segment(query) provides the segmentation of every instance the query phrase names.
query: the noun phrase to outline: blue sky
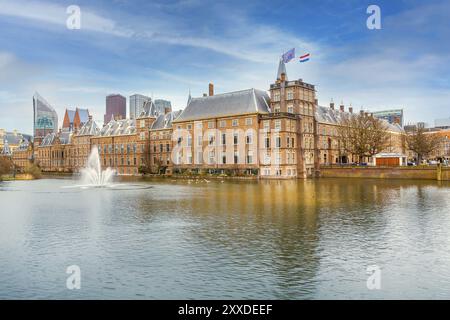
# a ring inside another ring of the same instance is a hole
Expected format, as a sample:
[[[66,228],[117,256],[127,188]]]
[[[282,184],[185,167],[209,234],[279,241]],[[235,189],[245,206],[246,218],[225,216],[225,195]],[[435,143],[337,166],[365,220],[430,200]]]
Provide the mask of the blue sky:
[[[450,118],[450,1],[404,1],[400,0],[382,1],[347,0],[335,1],[229,1],[183,0],[161,1],[49,1],[0,0],[0,128],[15,129],[28,133],[32,132],[32,95],[36,90],[53,105],[62,119],[65,107],[88,107],[95,119],[102,123],[106,94],[118,92],[126,96],[138,93],[171,100],[175,110],[185,108],[189,89],[195,97],[207,91],[208,82],[212,81],[218,93],[255,87],[266,91],[275,78],[279,55],[295,46],[298,55],[309,52],[312,56],[310,62],[301,64],[294,60],[287,65],[288,78],[293,79],[300,78],[316,85],[320,105],[328,105],[332,97],[336,103],[343,101],[346,106],[351,103],[354,108],[374,111],[389,108],[404,108],[406,121],[425,121],[433,125],[434,118]],[[371,3],[381,7],[382,30],[370,30],[366,28],[367,8]],[[66,8],[74,3],[81,8],[81,30],[66,29]]]

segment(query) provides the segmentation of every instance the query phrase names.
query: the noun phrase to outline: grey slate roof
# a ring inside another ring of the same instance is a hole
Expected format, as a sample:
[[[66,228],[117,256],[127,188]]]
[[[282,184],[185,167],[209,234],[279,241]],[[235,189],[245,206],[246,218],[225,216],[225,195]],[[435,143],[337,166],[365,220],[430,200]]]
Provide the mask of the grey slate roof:
[[[83,109],[77,108],[78,113],[80,118],[80,122],[82,123],[86,123],[89,119],[89,114],[88,109]]]
[[[5,132],[4,134],[0,136],[0,140],[1,139],[8,142],[11,145],[16,145],[20,144],[23,140],[26,140],[31,141],[32,140],[30,135],[28,135],[16,132]]]
[[[143,110],[139,116],[140,117],[158,117],[159,115],[164,113],[164,110],[161,112],[157,107],[154,102],[150,99],[145,102],[143,106]]]
[[[69,122],[72,123],[73,123],[75,115],[75,110],[71,110],[67,109],[67,113],[69,118]]]
[[[136,132],[135,119],[128,119],[114,120],[112,119],[111,121],[102,128],[96,136],[111,136],[126,135],[135,134]]]
[[[97,125],[93,119],[89,120],[83,125],[78,133],[78,135],[83,136],[93,135],[97,135],[100,131],[99,127]]]
[[[268,94],[265,91],[253,89],[245,90],[197,98],[191,98],[188,105],[174,122],[187,121],[193,120],[228,116],[242,114],[267,113],[270,111]]]
[[[329,107],[317,106],[315,116],[317,122],[322,123],[336,125],[340,123],[344,117],[348,117],[352,114],[348,112],[343,112],[339,110],[334,110]],[[387,120],[379,119],[384,122],[385,122],[387,129],[392,132],[396,132],[401,133],[405,131],[397,124],[390,124]]]
[[[47,134],[44,138],[40,146],[47,146],[54,145],[57,138],[59,138],[60,143],[63,144],[70,144],[71,142],[72,136],[72,132],[68,131],[62,131],[64,132],[55,133],[55,132]]]
[[[151,128],[153,130],[167,129],[172,127],[172,122],[181,114],[182,110],[177,110],[179,111],[170,112],[166,114],[160,114],[152,125]]]

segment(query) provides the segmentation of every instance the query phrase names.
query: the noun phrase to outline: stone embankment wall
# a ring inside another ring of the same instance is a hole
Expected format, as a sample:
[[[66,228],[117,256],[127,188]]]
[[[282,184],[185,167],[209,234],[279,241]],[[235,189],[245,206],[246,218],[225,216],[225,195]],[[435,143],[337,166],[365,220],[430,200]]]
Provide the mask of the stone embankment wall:
[[[441,168],[433,166],[425,167],[427,166],[419,167],[346,167],[335,166],[331,167],[320,167],[320,177],[347,178],[369,178],[392,179],[409,179],[432,180],[450,181],[450,167],[441,167]]]

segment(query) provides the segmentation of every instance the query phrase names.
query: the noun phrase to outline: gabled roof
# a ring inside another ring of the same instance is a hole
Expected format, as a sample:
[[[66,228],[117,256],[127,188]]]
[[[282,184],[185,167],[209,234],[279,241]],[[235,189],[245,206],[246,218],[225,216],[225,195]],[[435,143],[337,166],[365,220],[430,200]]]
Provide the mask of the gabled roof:
[[[95,121],[91,119],[90,119],[82,126],[78,133],[79,136],[90,136],[97,135],[100,131],[100,130]]]
[[[357,115],[344,111],[345,112],[338,110],[332,109],[328,107],[321,106],[317,106],[315,114],[316,122],[334,125],[338,125],[344,118],[353,115]],[[401,133],[405,131],[397,124],[392,124],[383,119],[379,119],[384,122],[388,131]]]
[[[62,131],[64,132],[55,133],[55,132],[47,134],[42,141],[40,145],[41,146],[47,146],[54,145],[59,140],[60,145],[61,144],[70,144],[72,139],[72,132],[68,131]]]
[[[172,122],[180,115],[182,111],[180,110],[178,111],[170,112],[166,114],[162,114],[158,116],[156,120],[152,123],[151,130],[154,130],[167,129],[172,127]]]
[[[88,122],[89,118],[89,113],[88,109],[83,109],[77,108],[76,111],[78,113],[79,117],[81,123],[85,123]]]
[[[197,120],[209,118],[230,116],[243,114],[266,113],[270,111],[268,94],[264,91],[255,89],[254,88],[245,90],[197,98],[191,98],[188,105],[174,122]]]
[[[66,109],[66,112],[68,116],[69,120],[70,123],[72,124],[74,120],[75,114],[75,110],[72,110]]]
[[[111,121],[102,128],[96,136],[109,136],[128,135],[135,134],[136,132],[135,119],[128,119],[114,120],[112,119]]]

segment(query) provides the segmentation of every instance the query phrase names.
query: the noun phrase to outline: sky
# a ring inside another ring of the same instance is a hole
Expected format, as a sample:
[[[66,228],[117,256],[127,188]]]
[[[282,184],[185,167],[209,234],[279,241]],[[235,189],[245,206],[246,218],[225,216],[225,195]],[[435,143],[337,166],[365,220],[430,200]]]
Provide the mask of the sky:
[[[0,127],[9,131],[14,129],[30,134],[33,126],[32,95],[37,91],[57,110],[61,125],[65,108],[88,108],[94,119],[101,124],[105,110],[105,95],[117,92],[126,96],[136,93],[171,100],[174,111],[185,108],[190,89],[193,97],[208,93],[208,82],[214,82],[216,94],[251,88],[267,90],[276,77],[278,62],[282,53],[294,47],[298,56],[311,53],[310,62],[299,63],[297,58],[286,65],[289,80],[301,79],[316,86],[319,105],[328,105],[332,98],[336,104],[341,102],[358,110],[376,111],[403,107],[406,123],[424,121],[433,126],[435,118],[450,118],[450,0],[391,0],[387,1],[343,0],[302,1],[251,0],[241,1],[171,0],[151,1],[147,0],[51,1],[0,0]],[[370,4],[379,5],[381,12],[381,30],[367,29],[367,9]],[[67,29],[66,22],[70,15],[66,10],[69,5],[78,5],[81,11],[80,29]]]

